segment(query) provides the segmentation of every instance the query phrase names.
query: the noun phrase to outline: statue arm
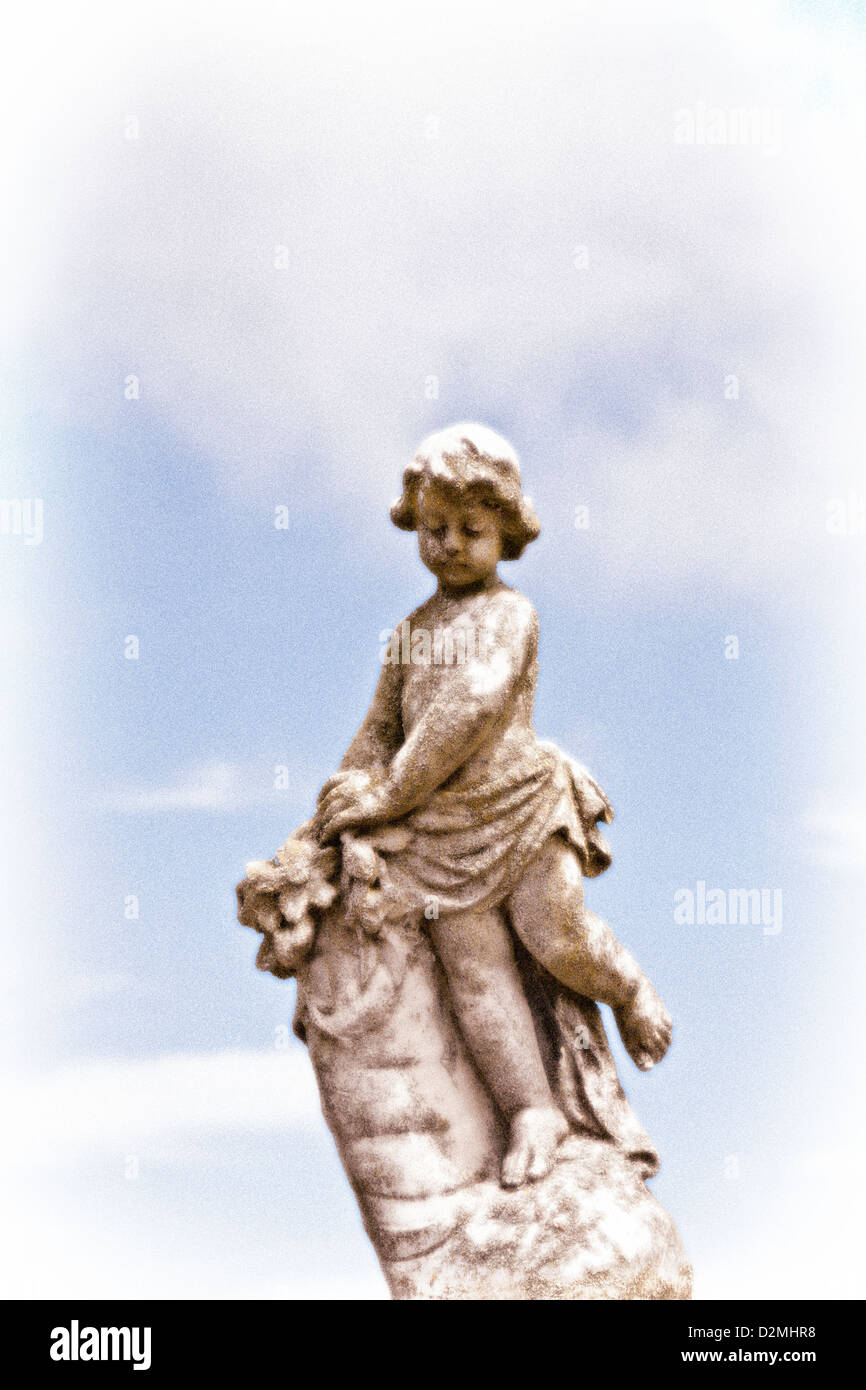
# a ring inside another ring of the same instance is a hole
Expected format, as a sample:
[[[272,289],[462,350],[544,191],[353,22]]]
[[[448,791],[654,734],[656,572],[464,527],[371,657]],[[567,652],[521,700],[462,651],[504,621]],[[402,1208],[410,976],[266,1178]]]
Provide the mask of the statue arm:
[[[367,768],[373,777],[360,777],[346,768],[325,784],[320,794],[316,822],[323,843],[352,826],[381,824],[396,820],[423,804],[485,741],[506,712],[529,661],[534,658],[537,639],[537,618],[528,603],[525,610],[509,611],[487,625],[487,654],[438,669],[435,693],[409,735],[394,750],[390,760]]]
[[[432,793],[460,768],[484,742],[508,708],[526,663],[526,634],[521,634],[519,642],[512,636],[507,644],[498,644],[485,661],[473,660],[444,670],[435,696],[414,728],[392,759],[388,772],[387,795],[393,817],[402,816],[426,801]]]
[[[356,769],[371,771],[385,769],[403,742],[403,733],[401,709],[402,678],[399,666],[395,664],[383,664],[371,705],[358,731],[352,740],[340,765],[340,772]]]

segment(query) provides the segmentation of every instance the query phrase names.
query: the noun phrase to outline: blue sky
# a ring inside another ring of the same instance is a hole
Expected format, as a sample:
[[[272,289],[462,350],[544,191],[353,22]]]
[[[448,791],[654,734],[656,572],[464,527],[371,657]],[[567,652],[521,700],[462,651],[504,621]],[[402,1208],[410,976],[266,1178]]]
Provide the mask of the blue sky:
[[[655,1190],[678,1220],[704,1296],[860,1296],[846,1193],[859,1176],[862,1145],[848,1102],[862,1080],[858,1009],[862,975],[863,760],[860,731],[863,571],[862,212],[849,183],[862,119],[862,30],[850,6],[816,22],[803,6],[676,5],[542,8],[535,24],[506,5],[491,39],[484,5],[361,28],[340,6],[281,27],[269,6],[185,8],[122,21],[94,5],[90,29],[23,30],[34,73],[15,109],[28,132],[7,163],[20,214],[13,224],[3,419],[4,497],[44,499],[44,540],[2,535],[8,781],[4,816],[10,971],[6,1076],[17,1295],[384,1297],[384,1287],[321,1118],[304,1049],[285,1037],[295,988],[254,971],[255,938],[235,923],[233,887],[248,859],[268,855],[306,814],[365,712],[378,671],[379,636],[430,592],[413,541],[386,518],[411,450],[435,426],[475,417],[512,439],[543,526],[541,539],[502,574],[536,603],[542,625],[537,727],[591,767],[614,802],[613,867],[588,894],[654,978],[675,1016],[675,1047],[660,1069],[641,1077],[614,1043],[628,1093],[663,1155]],[[676,925],[674,892],[706,886],[781,891],[783,927]],[[699,124],[712,111],[725,143],[676,143],[683,110]],[[732,112],[766,114],[752,142]],[[829,506],[842,501],[849,526],[828,530]]]

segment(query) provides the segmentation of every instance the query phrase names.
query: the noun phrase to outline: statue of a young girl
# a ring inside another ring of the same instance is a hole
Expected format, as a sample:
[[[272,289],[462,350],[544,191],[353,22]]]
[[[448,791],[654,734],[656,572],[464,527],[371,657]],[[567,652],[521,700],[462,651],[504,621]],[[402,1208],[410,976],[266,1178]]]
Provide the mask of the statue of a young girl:
[[[612,1007],[626,1049],[639,1068],[647,1069],[663,1057],[671,1037],[671,1018],[647,977],[604,922],[584,906],[582,879],[604,870],[611,858],[595,822],[612,817],[609,803],[583,768],[534,734],[532,719],[537,669],[537,617],[529,601],[499,580],[498,561],[517,558],[540,529],[530,502],[522,493],[518,460],[506,440],[480,425],[460,424],[427,438],[404,476],[403,495],[391,511],[396,526],[418,532],[420,558],[438,580],[436,593],[401,624],[388,648],[371,708],[336,774],[321,789],[314,826],[321,845],[337,841],[342,832],[398,822],[406,833],[404,848],[389,860],[390,879],[428,931],[447,978],[458,1023],[483,1078],[510,1125],[510,1137],[502,1168],[502,1183],[511,1187],[549,1173],[568,1125],[551,1092],[515,958],[512,930],[539,964],[571,991]]]

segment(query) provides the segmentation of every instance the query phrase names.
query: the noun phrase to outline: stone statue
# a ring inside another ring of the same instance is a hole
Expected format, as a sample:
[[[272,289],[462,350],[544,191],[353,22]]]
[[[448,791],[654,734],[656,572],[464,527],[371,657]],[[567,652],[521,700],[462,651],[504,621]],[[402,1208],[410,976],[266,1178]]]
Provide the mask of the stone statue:
[[[533,732],[538,626],[531,603],[499,579],[498,562],[517,559],[540,530],[511,445],[487,428],[463,423],[428,437],[405,472],[392,522],[418,534],[420,559],[438,580],[435,593],[391,634],[371,707],[336,773],[322,786],[314,816],[293,833],[271,861],[252,863],[238,888],[239,920],[262,934],[256,965],[280,977],[297,976],[296,1033],[307,1045],[319,1084],[322,1106],[392,1293],[397,1298],[689,1298],[690,1272],[674,1223],[645,1185],[659,1159],[622,1092],[596,1001],[610,1004],[626,1051],[645,1070],[661,1060],[671,1040],[671,1018],[649,980],[607,925],[585,905],[583,881],[607,868],[611,854],[597,823],[613,819],[609,800],[585,768]]]

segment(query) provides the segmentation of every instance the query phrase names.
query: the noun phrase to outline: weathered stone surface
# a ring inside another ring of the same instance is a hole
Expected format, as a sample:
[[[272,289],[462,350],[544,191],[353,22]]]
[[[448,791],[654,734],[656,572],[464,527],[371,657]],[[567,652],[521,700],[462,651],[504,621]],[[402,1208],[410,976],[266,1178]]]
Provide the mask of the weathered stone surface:
[[[652,1299],[681,1300],[691,1298],[691,1270],[673,1221],[648,1188],[636,1163],[602,1141],[571,1136],[562,1143],[554,1170],[544,1179],[508,1192],[495,1181],[480,1182],[463,1191],[458,1224],[438,1247],[419,1257],[381,1262],[393,1296],[402,1299]]]
[[[506,1130],[469,1056],[447,1000],[447,987],[424,933],[404,933],[382,940],[361,940],[338,903],[322,920],[311,957],[300,972],[296,1027],[307,1042],[318,1080],[324,1113],[357,1196],[365,1224],[395,1299],[681,1299],[690,1297],[690,1270],[674,1224],[644,1181],[655,1165],[640,1127],[618,1129],[637,1143],[591,1133],[573,1133],[560,1145],[556,1166],[547,1177],[508,1192],[498,1181]],[[595,1050],[583,1046],[577,1056],[587,1068],[599,1063]],[[555,1061],[552,1057],[551,1078],[557,1088]]]
[[[253,862],[238,889],[239,920],[262,934],[258,968],[298,980],[297,1031],[307,1042],[327,1120],[395,1298],[688,1298],[691,1276],[675,1227],[646,1186],[659,1158],[625,1099],[595,1000],[610,1006],[628,1056],[645,1071],[662,1059],[671,1041],[671,1017],[643,970],[584,901],[584,883],[608,867],[611,851],[597,823],[613,819],[611,803],[584,767],[535,734],[532,719],[537,670],[538,620],[530,603],[497,576],[500,559],[516,559],[540,530],[511,446],[483,426],[460,425],[427,439],[403,476],[403,494],[390,513],[396,525],[419,533],[419,556],[439,581],[433,596],[399,624],[387,646],[373,702],[338,771],[322,788],[314,817],[291,835],[272,861]]]

